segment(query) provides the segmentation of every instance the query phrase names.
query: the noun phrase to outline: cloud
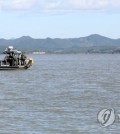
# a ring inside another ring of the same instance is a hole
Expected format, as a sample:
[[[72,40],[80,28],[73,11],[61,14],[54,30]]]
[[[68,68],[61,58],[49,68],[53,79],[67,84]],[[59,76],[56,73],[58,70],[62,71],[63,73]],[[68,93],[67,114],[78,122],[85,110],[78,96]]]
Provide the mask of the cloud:
[[[34,0],[13,0],[10,4],[11,8],[18,10],[22,10],[26,9],[27,10],[34,6],[34,4],[37,2]]]
[[[78,10],[107,10],[119,10],[120,6],[120,0],[5,0],[0,0],[0,10],[3,11],[25,11],[42,12],[67,12],[71,11],[71,12],[76,10],[80,11]]]
[[[18,11],[22,10],[20,11],[27,10],[31,10],[32,7],[34,7],[34,3],[35,5],[37,0],[5,0],[7,1],[3,0],[0,0],[0,11],[4,11],[2,12],[7,11]]]
[[[115,10],[120,7],[120,1],[118,0],[65,0],[63,3],[66,5],[69,10]]]

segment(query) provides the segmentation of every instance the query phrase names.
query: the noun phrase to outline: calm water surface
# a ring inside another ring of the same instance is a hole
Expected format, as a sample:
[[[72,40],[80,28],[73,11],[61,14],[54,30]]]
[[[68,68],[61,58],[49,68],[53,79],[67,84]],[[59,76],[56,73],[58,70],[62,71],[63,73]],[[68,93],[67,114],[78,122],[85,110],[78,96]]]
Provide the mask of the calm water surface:
[[[114,124],[110,126],[105,128],[101,127],[97,120],[97,115],[100,110],[106,108],[114,108],[116,113],[120,113],[120,55],[116,55],[104,54],[103,55],[95,54],[86,55],[82,54],[76,55],[30,55],[34,60],[34,65],[30,69],[21,71],[1,71],[0,74],[0,134],[97,134],[118,134],[120,130],[120,120],[116,120]]]

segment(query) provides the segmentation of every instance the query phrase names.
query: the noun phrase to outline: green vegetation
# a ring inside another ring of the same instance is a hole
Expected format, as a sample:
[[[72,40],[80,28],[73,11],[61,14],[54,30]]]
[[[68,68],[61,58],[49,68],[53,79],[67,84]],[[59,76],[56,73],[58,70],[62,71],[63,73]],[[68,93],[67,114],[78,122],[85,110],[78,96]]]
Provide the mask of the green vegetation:
[[[49,38],[43,39],[34,39],[28,36],[24,36],[20,38],[7,40],[3,39],[0,39],[0,52],[2,53],[6,47],[12,45],[16,48],[26,52],[43,51],[47,52],[48,53],[120,53],[120,39],[111,39],[100,35],[94,34],[95,35],[86,36],[88,37],[75,38],[61,39],[57,38],[53,39]]]

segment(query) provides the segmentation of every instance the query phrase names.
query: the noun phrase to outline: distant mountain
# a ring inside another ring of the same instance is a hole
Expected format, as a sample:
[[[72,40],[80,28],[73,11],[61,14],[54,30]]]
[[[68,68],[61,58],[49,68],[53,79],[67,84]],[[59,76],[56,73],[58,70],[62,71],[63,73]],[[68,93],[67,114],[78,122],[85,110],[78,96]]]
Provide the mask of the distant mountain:
[[[23,36],[19,38],[15,39],[14,38],[12,39],[7,40],[5,39],[0,39],[0,52],[3,52],[5,48],[11,45],[18,49],[19,49],[26,52],[41,51],[45,51],[49,53],[120,53],[120,39],[113,39],[102,36],[97,34],[94,34],[86,37],[74,38],[70,38],[62,39],[58,38],[52,39],[53,38],[39,39],[35,39],[28,36]]]

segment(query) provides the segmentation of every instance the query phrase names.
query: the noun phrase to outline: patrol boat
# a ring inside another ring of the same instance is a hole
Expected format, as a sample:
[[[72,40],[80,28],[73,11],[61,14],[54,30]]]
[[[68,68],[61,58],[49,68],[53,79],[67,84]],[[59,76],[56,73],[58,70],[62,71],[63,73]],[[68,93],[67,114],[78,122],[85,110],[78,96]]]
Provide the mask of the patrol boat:
[[[27,58],[21,51],[17,51],[19,50],[13,48],[13,46],[9,46],[8,49],[7,47],[3,53],[6,55],[4,59],[2,60],[0,60],[0,70],[15,70],[20,69],[18,70],[27,69],[31,67],[33,63],[33,59],[29,58]]]

